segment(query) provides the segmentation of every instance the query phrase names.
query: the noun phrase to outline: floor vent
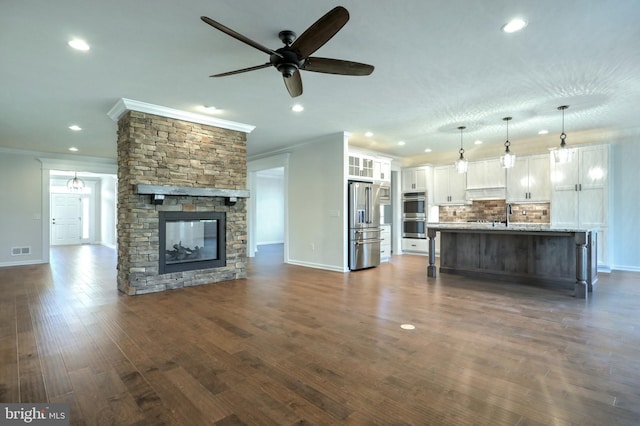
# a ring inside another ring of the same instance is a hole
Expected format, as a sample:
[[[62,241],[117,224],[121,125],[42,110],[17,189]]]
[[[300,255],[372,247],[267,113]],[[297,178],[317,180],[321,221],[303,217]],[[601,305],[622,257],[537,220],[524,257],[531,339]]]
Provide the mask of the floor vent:
[[[12,256],[29,255],[31,254],[31,247],[14,247],[12,248],[11,249],[11,254]]]

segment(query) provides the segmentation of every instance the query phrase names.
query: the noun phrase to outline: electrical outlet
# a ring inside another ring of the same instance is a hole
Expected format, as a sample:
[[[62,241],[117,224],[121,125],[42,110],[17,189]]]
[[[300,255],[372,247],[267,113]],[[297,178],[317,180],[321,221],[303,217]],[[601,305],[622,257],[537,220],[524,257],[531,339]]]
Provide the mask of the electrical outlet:
[[[526,215],[526,210],[522,210],[521,213],[522,215]]]

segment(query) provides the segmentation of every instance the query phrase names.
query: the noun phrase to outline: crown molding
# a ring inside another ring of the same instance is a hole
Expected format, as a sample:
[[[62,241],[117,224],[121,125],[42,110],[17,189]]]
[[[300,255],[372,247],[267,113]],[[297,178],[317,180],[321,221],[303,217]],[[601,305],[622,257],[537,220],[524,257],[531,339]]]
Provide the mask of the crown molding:
[[[156,115],[164,117],[202,124],[230,130],[240,131],[248,134],[255,129],[255,126],[237,122],[230,121],[208,116],[175,109],[143,102],[124,98],[120,98],[107,114],[112,120],[116,122],[128,111],[134,111]]]
[[[72,158],[68,157],[64,158],[38,157],[38,159],[42,164],[42,168],[46,170],[75,171],[75,172],[79,171],[103,174],[117,174],[117,165],[114,160],[93,159],[89,157],[81,158]]]

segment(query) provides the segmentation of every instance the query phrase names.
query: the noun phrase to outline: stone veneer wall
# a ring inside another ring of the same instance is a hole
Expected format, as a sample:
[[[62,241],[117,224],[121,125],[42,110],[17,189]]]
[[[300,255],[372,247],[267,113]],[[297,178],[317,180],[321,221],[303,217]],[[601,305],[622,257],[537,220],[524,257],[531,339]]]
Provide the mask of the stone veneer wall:
[[[129,295],[141,294],[246,277],[247,206],[245,198],[239,198],[235,206],[226,206],[223,197],[190,197],[166,196],[163,205],[153,205],[151,196],[135,194],[135,184],[143,184],[226,189],[246,189],[246,133],[133,111],[129,111],[118,120],[118,267],[117,281],[119,290]],[[160,211],[207,211],[226,212],[226,267],[162,274],[158,273],[159,248],[158,213]]]
[[[506,200],[475,200],[471,205],[461,206],[441,206],[439,210],[439,222],[448,222],[491,221],[496,220],[503,221],[505,216]],[[512,209],[513,213],[510,218],[510,222],[525,223],[550,223],[550,203],[527,203],[525,204],[512,204]]]

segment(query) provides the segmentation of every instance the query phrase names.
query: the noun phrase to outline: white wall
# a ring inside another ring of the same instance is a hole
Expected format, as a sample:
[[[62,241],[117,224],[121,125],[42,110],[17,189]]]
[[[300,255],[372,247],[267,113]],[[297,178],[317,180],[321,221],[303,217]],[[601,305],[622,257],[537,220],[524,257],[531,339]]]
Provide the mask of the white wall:
[[[345,159],[347,144],[343,132],[321,138],[310,143],[296,147],[291,153],[289,161],[288,176],[289,263],[318,268],[340,271],[347,271],[346,254],[346,200]]]
[[[0,152],[0,210],[0,266],[8,266],[26,264],[43,263],[43,222],[42,177],[41,164],[35,156],[22,155],[5,152]],[[31,255],[11,256],[11,247],[31,247]]]
[[[612,269],[620,269],[640,271],[640,233],[639,229],[640,221],[640,190],[637,186],[640,182],[640,168],[637,164],[640,160],[640,134],[632,140],[620,142],[613,145],[612,150],[612,173],[609,175],[613,177],[613,207],[610,213],[612,221],[611,249],[612,257]]]
[[[115,176],[107,176],[102,178],[101,183],[101,192],[100,197],[101,203],[100,208],[100,240],[101,244],[114,248],[116,248],[117,242],[117,233],[116,229],[117,219],[117,180]]]
[[[278,175],[266,174],[258,173],[256,181],[256,195],[255,193],[257,207],[256,224],[256,245],[284,243],[284,177],[282,173]]]

